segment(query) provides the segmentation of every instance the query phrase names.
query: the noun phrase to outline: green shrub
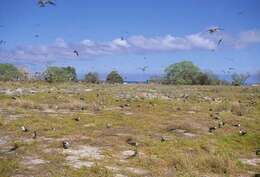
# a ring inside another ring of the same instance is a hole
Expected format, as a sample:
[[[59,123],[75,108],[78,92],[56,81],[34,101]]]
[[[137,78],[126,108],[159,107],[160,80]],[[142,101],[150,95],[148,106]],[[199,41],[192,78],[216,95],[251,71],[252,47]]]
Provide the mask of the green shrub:
[[[85,77],[84,81],[88,83],[91,83],[96,84],[100,82],[99,78],[98,73],[92,72],[90,72],[86,74]]]
[[[239,74],[235,73],[231,76],[232,78],[232,85],[237,86],[245,85],[246,81],[250,76],[249,74]]]
[[[107,79],[106,78],[107,83],[113,84],[116,83],[123,83],[123,78],[119,75],[117,71],[112,71],[112,72],[108,74]]]
[[[48,67],[46,71],[45,71],[43,75],[44,75],[45,80],[49,82],[57,82],[72,81],[76,81],[76,72],[75,68],[69,66],[67,67]]]
[[[10,64],[0,64],[0,80],[3,81],[12,81],[19,80],[21,76],[21,73],[19,71],[14,65]]]

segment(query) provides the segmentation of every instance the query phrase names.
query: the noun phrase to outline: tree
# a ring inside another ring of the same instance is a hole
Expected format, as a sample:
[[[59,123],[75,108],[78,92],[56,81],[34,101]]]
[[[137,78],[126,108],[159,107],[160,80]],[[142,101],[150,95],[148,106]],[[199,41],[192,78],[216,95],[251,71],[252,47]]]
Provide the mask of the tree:
[[[116,83],[123,83],[123,78],[119,75],[117,71],[111,71],[113,72],[109,73],[106,79],[107,83],[113,84]]]
[[[0,80],[3,81],[12,81],[19,80],[20,76],[21,76],[21,74],[18,69],[18,67],[17,69],[14,65],[10,64],[0,64]]]
[[[200,69],[191,62],[189,61],[184,61],[168,66],[165,70],[166,76],[166,80],[168,84],[180,84],[184,85],[197,84],[197,77],[202,77]]]
[[[89,83],[98,84],[99,82],[99,78],[98,73],[92,72],[87,73],[85,76],[85,80],[84,78],[85,82]]]
[[[76,81],[77,79],[76,69],[73,67],[69,66],[61,69],[65,70],[64,71],[66,76],[64,77],[66,77],[68,81]]]
[[[232,79],[232,85],[237,86],[245,85],[246,81],[250,76],[247,72],[247,74],[240,74],[234,73],[234,75],[233,73],[231,77]]]
[[[195,84],[204,85],[218,85],[222,83],[224,83],[218,78],[219,77],[211,72],[200,72],[197,76],[195,82]]]
[[[77,77],[75,68],[69,66],[67,67],[48,67],[44,73],[43,74],[46,81],[51,82],[57,82],[72,81],[76,81],[76,79]]]
[[[152,75],[148,81],[148,83],[162,84],[165,83],[165,78],[163,76],[157,75],[153,75],[153,77]]]

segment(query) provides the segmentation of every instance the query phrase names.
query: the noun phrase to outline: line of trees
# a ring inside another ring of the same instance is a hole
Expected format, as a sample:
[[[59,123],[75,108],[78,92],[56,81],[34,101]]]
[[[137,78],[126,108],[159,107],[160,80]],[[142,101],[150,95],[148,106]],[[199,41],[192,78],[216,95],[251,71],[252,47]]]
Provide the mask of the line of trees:
[[[231,77],[233,82],[229,83],[220,79],[214,74],[210,72],[204,72],[198,67],[189,61],[181,61],[183,62],[176,63],[169,66],[165,69],[165,75],[153,76],[149,79],[149,83],[167,84],[182,85],[220,85],[231,84],[237,86],[241,85],[245,85],[246,81],[249,77],[249,74],[238,74],[234,73]],[[0,81],[10,81],[33,80],[42,80],[46,81],[50,83],[57,82],[77,81],[77,76],[75,68],[70,66],[66,67],[62,67],[50,66],[42,73],[37,72],[33,76],[24,70],[18,68],[11,64],[0,64]],[[120,83],[120,84],[124,82],[123,78],[118,72],[114,70],[107,75],[106,82],[110,84]],[[84,80],[87,83],[97,84],[101,83],[98,73],[94,72],[90,72],[85,75]]]
[[[70,66],[66,67],[60,67],[52,66],[48,67],[45,71],[41,73],[37,72],[32,75],[31,75],[23,69],[19,69],[13,65],[11,64],[0,64],[0,81],[12,81],[33,80],[39,80],[46,81],[50,83],[57,82],[70,82],[77,81],[77,77],[76,70],[75,68]],[[120,83],[120,84],[124,82],[123,78],[116,70],[112,71],[107,75],[106,82],[111,84]],[[95,84],[101,83],[100,77],[99,77],[98,73],[94,72],[90,72],[85,75],[84,80],[85,82]]]

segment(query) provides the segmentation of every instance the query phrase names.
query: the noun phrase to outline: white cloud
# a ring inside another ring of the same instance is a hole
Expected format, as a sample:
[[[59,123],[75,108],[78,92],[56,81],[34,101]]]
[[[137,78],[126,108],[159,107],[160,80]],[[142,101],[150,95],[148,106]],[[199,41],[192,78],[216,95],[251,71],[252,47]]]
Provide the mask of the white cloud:
[[[113,55],[130,53],[155,52],[171,52],[180,51],[203,50],[212,50],[217,48],[217,43],[219,39],[223,39],[223,46],[231,48],[239,48],[248,46],[250,44],[255,44],[260,43],[260,30],[251,30],[240,33],[237,37],[224,33],[209,34],[206,32],[191,34],[183,37],[179,37],[170,35],[163,36],[147,37],[141,35],[133,36],[123,40],[119,38],[105,42],[97,42],[87,39],[85,39],[77,43],[67,43],[63,38],[57,38],[53,43],[48,45],[28,46],[19,46],[11,50],[5,50],[0,48],[0,62],[6,59],[13,60],[21,60],[41,62],[42,61],[48,61],[62,59],[83,59],[92,58],[96,56]],[[78,51],[80,56],[78,57],[73,53],[74,49]]]
[[[248,30],[250,31],[241,32],[240,35],[240,41],[244,43],[260,43],[260,30]]]

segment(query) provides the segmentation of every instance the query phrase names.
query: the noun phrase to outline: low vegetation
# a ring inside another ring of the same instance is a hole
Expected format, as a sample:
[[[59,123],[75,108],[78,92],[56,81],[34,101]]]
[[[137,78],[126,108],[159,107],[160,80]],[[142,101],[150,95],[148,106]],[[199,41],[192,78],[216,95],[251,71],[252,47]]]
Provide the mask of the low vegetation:
[[[178,86],[149,84],[117,85],[107,84],[65,83],[60,82],[49,84],[45,82],[0,82],[0,177],[15,176],[90,176],[97,177],[118,176],[138,177],[136,176],[161,177],[205,176],[216,177],[220,176],[233,177],[241,176],[249,177],[259,171],[259,155],[256,155],[256,151],[260,146],[260,133],[259,129],[260,117],[260,87],[208,86]],[[69,142],[69,149],[63,149],[63,141]],[[239,130],[247,131],[243,136]],[[208,130],[215,127],[211,132]],[[34,132],[38,133],[36,138]]]

